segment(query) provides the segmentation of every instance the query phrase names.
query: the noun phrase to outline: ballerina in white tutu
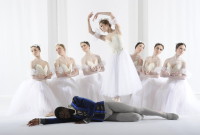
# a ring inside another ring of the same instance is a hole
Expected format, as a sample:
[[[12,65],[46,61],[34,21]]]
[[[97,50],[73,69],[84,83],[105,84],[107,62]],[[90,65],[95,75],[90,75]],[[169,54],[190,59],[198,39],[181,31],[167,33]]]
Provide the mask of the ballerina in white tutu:
[[[82,59],[81,64],[82,62],[82,67],[83,73],[85,76],[79,79],[79,85],[81,89],[81,91],[80,92],[83,97],[88,98],[92,100],[98,102],[96,101],[101,101],[103,100],[103,96],[100,90],[101,90],[102,82],[102,76],[101,72],[105,71],[104,70],[104,66],[101,60],[100,56],[95,54],[90,51],[90,46],[89,42],[85,41],[84,41],[80,43],[80,45],[82,49],[85,53],[84,57]]]
[[[110,22],[106,19],[104,19],[100,20],[99,25],[100,28],[103,32],[107,32],[109,34],[104,35],[93,31],[91,27],[90,20],[92,18],[93,14],[91,13],[89,14],[88,19],[88,23],[89,33],[93,35],[97,38],[107,42],[112,49],[113,53],[110,61],[106,64],[105,69],[105,74],[103,78],[102,91],[104,96],[111,97],[116,101],[120,101],[120,96],[123,96],[130,95],[136,92],[141,89],[142,85],[136,69],[131,59],[129,53],[124,50],[122,45],[120,35],[121,37],[121,32],[118,24],[117,23],[115,18],[112,13],[108,12],[99,12],[95,14],[94,19],[97,19],[99,15],[106,15],[111,18],[112,21]],[[110,28],[112,23],[115,27],[115,29]]]
[[[74,96],[78,95],[78,92],[79,88],[76,81],[75,76],[79,75],[79,71],[75,63],[75,60],[72,58],[67,56],[65,46],[62,44],[57,44],[56,46],[56,50],[59,56],[56,60],[55,64],[54,65],[55,67],[56,77],[52,79],[49,83],[49,84],[53,91],[55,95],[61,104],[59,105],[62,106],[66,106],[70,104]]]
[[[13,99],[9,110],[9,114],[12,115],[22,115],[41,116],[45,116],[51,114],[54,110],[59,105],[51,90],[47,84],[45,79],[50,79],[52,75],[51,71],[50,73],[48,62],[45,61],[41,59],[40,54],[41,51],[39,46],[35,45],[31,47],[31,51],[35,58],[31,63],[32,75],[32,79],[24,81],[20,86]]]
[[[186,78],[187,78],[187,74],[186,63],[183,59],[182,56],[185,51],[186,47],[187,46],[183,43],[178,43],[176,46],[176,53],[173,57],[166,59],[162,71],[162,76],[165,77],[169,78],[166,84],[157,92],[156,96],[156,100],[155,109],[159,111],[174,112],[174,113],[183,114],[189,114],[200,113],[200,110],[198,106],[199,105],[196,99]]]
[[[157,43],[156,45],[155,43],[153,55],[146,58],[143,67],[143,78],[142,83],[143,87],[141,91],[140,91],[135,95],[132,96],[132,103],[134,106],[143,107],[151,109],[153,109],[155,94],[158,89],[162,86],[164,82],[163,81],[160,77],[159,79],[161,68],[161,59],[159,58],[159,54],[164,50],[164,46],[160,43]]]
[[[143,42],[138,42],[135,46],[135,51],[134,52],[131,56],[133,62],[137,70],[138,74],[140,77],[141,79],[141,76],[140,76],[142,72],[143,60],[141,56],[140,55],[140,54],[143,50],[145,46]]]

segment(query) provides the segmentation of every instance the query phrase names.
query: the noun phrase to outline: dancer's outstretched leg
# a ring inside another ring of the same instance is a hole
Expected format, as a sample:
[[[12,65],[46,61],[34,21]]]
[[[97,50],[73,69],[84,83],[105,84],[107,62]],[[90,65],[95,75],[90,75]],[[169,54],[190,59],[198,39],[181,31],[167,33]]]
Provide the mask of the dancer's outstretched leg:
[[[112,121],[127,122],[135,122],[141,120],[143,118],[140,114],[136,113],[114,113],[106,119],[104,120],[108,121]]]
[[[105,102],[105,105],[108,110],[109,113],[110,111],[110,114],[115,113],[137,113],[141,115],[154,116],[159,116],[165,118],[169,120],[177,120],[179,118],[177,114],[171,113],[159,112],[144,108],[137,108],[129,105],[123,104],[125,103],[113,102]]]

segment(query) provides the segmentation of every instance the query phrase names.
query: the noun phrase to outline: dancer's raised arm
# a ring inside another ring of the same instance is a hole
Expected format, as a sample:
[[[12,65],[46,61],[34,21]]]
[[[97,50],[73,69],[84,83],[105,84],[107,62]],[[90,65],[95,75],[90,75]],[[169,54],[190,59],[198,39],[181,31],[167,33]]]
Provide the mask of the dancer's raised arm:
[[[96,37],[97,38],[102,40],[105,41],[105,36],[103,35],[98,34],[100,33],[96,33],[92,30],[90,22],[90,19],[93,15],[92,11],[88,16],[88,29],[89,33]]]
[[[106,15],[111,17],[111,19],[115,19],[115,18],[111,12],[97,12],[94,17],[94,19],[97,19],[98,15]]]
[[[112,21],[110,23],[113,25],[115,25],[115,30],[114,30],[117,34],[121,34],[120,28],[119,25],[116,20],[115,16],[110,12],[97,12],[94,17],[94,19],[97,19],[98,17],[98,15],[106,15],[110,17]]]
[[[96,33],[92,30],[91,26],[90,21],[90,19],[93,15],[92,11],[88,16],[88,30],[90,34],[94,35]]]

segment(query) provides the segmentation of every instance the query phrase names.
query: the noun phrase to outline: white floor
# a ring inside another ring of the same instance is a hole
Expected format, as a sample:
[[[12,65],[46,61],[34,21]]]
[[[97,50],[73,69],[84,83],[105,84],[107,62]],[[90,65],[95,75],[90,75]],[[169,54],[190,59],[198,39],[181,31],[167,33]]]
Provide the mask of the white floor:
[[[33,118],[22,117],[24,118],[16,118],[7,117],[5,113],[8,107],[9,103],[6,99],[0,98],[0,135],[40,135],[44,134],[53,135],[98,135],[102,134],[109,135],[200,135],[200,125],[199,127],[200,119],[200,115],[196,116],[180,116],[180,120],[174,121],[167,120],[157,117],[145,117],[144,120],[137,122],[94,122],[87,124],[80,124],[68,123],[48,125],[41,125],[33,127],[29,127],[26,125],[28,121]]]

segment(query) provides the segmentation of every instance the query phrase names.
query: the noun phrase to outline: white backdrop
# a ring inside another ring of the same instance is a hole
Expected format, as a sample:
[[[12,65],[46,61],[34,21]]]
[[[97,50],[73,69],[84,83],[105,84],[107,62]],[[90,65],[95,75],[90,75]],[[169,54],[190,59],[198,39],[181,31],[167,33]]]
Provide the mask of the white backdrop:
[[[99,54],[105,60],[110,52],[110,48],[105,43],[100,40],[95,39],[92,35],[89,34],[87,25],[87,18],[90,12],[93,12],[94,14],[98,11],[109,11],[113,13],[116,17],[121,28],[123,34],[124,44],[125,47],[128,48],[129,42],[129,38],[128,34],[129,28],[129,0],[118,0],[116,3],[111,0],[86,0],[82,1],[78,0],[69,0],[67,10],[68,8],[68,15],[67,13],[68,19],[68,52],[70,56],[77,58],[77,62],[81,63],[80,62],[81,58],[84,54],[81,49],[80,46],[80,42],[83,41],[89,41],[91,44],[91,50],[95,53]],[[98,28],[98,23],[96,20],[95,25],[96,23],[96,28]],[[81,52],[82,53],[77,53],[77,52]]]
[[[200,9],[200,0],[152,0],[150,1],[144,0],[66,0],[0,0],[0,15],[1,19],[0,24],[0,59],[1,63],[0,74],[0,95],[13,95],[21,82],[29,77],[29,69],[30,61],[32,58],[30,51],[30,46],[36,43],[42,46],[42,58],[49,61],[52,68],[55,58],[56,60],[55,43],[64,43],[67,47],[67,51],[68,55],[74,57],[78,64],[80,64],[80,60],[83,55],[79,45],[80,41],[86,40],[90,41],[92,51],[101,55],[105,60],[109,51],[108,46],[99,40],[96,40],[88,34],[87,25],[87,16],[91,11],[95,12],[100,11],[112,11],[117,18],[122,30],[125,47],[131,52],[133,51],[133,47],[137,41],[143,41],[147,44],[144,53],[144,57],[148,55],[152,55],[153,46],[156,42],[160,42],[165,45],[165,49],[162,55],[163,60],[168,57],[174,54],[174,50],[176,42],[185,42],[187,45],[187,50],[185,56],[188,63],[188,67],[192,75],[189,80],[195,92],[200,92],[197,81],[200,74],[198,70],[200,67],[200,62],[196,59],[200,57],[198,42],[199,43],[198,37],[200,34],[200,15],[199,17]]]
[[[147,37],[146,37],[149,48],[148,49],[148,53],[152,53],[153,46],[156,42],[160,42],[165,45],[165,49],[162,55],[163,60],[175,54],[175,44],[179,42],[184,42],[187,46],[184,56],[187,62],[187,66],[190,73],[189,81],[194,91],[200,93],[200,89],[198,83],[199,78],[200,74],[199,70],[200,68],[200,61],[198,60],[200,57],[200,52],[199,54],[200,46],[198,45],[200,42],[199,34],[200,36],[200,1],[198,0],[152,0],[148,1],[145,1],[147,6],[148,5],[146,18],[148,18],[147,27]]]
[[[41,45],[42,53],[42,58],[47,59],[48,55],[48,42],[47,38],[48,34],[47,15],[47,4],[46,0],[0,0],[0,15],[1,19],[0,24],[0,60],[1,64],[0,73],[0,95],[7,95],[13,94],[18,87],[22,81],[30,76],[30,61],[32,58],[30,51],[30,45],[37,44]]]

